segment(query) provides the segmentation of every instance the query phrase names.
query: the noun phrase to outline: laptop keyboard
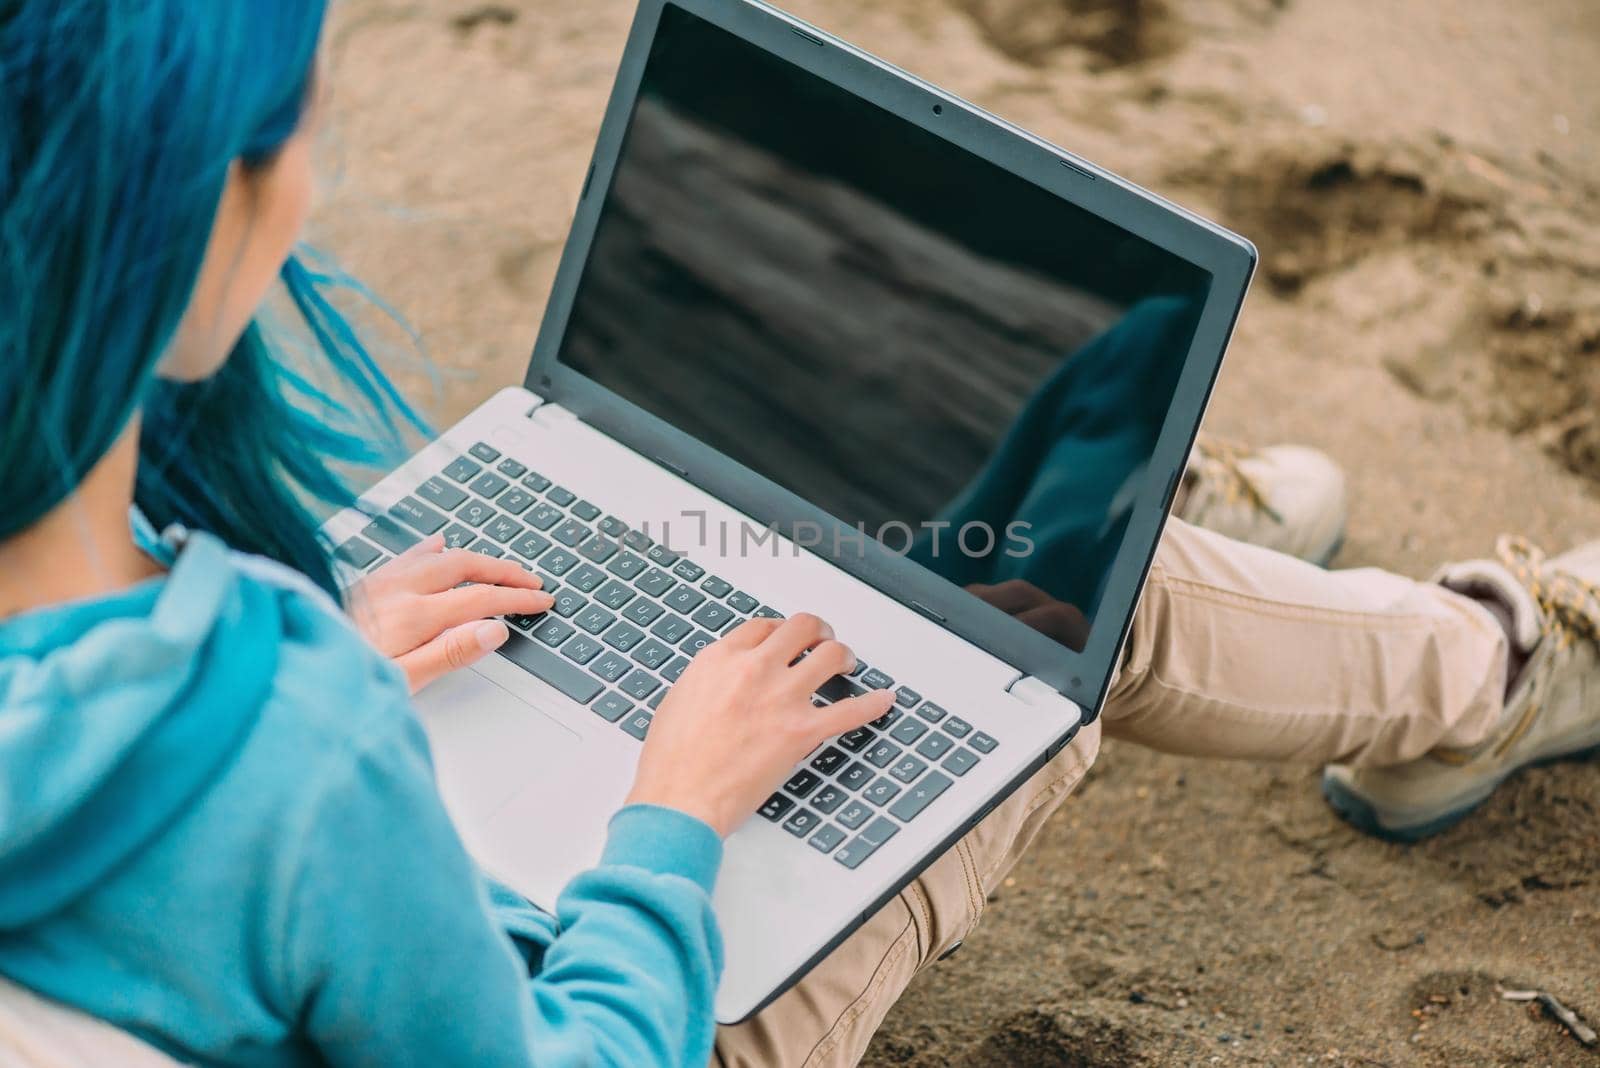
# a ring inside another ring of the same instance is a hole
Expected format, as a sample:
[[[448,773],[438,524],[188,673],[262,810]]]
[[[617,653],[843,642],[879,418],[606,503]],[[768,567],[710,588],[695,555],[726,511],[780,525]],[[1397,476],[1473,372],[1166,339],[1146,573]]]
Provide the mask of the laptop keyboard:
[[[337,549],[338,558],[357,570],[373,570],[427,536],[443,532],[447,546],[513,559],[539,575],[556,604],[542,615],[506,617],[513,634],[499,653],[640,742],[647,736],[655,709],[698,651],[751,617],[783,617],[776,610],[528,467],[479,442]],[[759,815],[849,869],[855,869],[997,747],[997,740],[881,671],[858,661],[852,673],[828,679],[813,699],[820,706],[876,689],[894,689],[896,704],[882,717],[825,743],[757,810]]]

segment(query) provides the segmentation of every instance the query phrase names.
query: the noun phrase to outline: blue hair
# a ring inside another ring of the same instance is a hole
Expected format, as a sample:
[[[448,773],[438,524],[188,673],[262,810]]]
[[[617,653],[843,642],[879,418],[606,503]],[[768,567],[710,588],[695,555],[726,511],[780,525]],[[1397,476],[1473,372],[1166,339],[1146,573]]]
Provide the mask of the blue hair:
[[[275,558],[338,596],[329,547],[318,532],[317,512],[353,500],[342,470],[378,462],[400,441],[397,421],[426,429],[375,364],[324,292],[341,278],[295,257],[282,270],[288,296],[316,344],[319,368],[295,368],[258,320],[246,332],[221,370],[207,381],[179,385],[155,374],[192,297],[230,165],[266,165],[298,129],[309,102],[326,0],[0,0],[0,486],[0,540],[26,529],[66,499],[142,411],[136,502],[157,527],[176,522],[213,532],[236,548]]]

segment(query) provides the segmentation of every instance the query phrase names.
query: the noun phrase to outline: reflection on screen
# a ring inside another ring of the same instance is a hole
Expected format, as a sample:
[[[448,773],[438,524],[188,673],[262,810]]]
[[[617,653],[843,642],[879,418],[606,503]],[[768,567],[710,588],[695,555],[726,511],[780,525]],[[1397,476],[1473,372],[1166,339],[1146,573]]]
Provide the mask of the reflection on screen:
[[[1210,278],[1204,271],[676,7],[667,6],[560,352],[562,362],[939,574],[1074,649],[1082,649],[1177,383]]]

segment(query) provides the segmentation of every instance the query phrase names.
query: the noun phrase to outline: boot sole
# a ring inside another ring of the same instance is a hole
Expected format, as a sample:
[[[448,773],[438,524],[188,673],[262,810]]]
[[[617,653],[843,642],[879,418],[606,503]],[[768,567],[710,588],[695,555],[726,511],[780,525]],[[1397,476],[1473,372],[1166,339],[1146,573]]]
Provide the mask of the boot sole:
[[[1442,814],[1416,824],[1393,826],[1385,823],[1378,808],[1326,774],[1322,781],[1322,791],[1326,800],[1339,816],[1358,830],[1383,840],[1405,844],[1412,844],[1436,835],[1460,822],[1480,806],[1506,781],[1526,768],[1547,766],[1565,762],[1580,762],[1600,758],[1600,743],[1569,752],[1537,759],[1511,769],[1505,774],[1487,783],[1481,794]]]

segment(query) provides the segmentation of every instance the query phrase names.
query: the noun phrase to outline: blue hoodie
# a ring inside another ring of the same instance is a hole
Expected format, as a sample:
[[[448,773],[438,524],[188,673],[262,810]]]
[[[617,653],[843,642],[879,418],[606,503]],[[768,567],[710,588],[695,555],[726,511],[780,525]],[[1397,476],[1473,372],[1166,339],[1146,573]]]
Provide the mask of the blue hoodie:
[[[398,671],[366,644],[329,600],[297,575],[194,534],[165,576],[109,597],[44,609],[0,622],[0,972],[42,994],[105,1019],[185,1060],[238,1065],[705,1066],[714,1034],[712,1003],[722,952],[709,900],[722,849],[708,825],[672,810],[634,805],[615,816],[600,865],[568,885],[552,918],[483,879],[465,853],[436,793],[427,746]]]

